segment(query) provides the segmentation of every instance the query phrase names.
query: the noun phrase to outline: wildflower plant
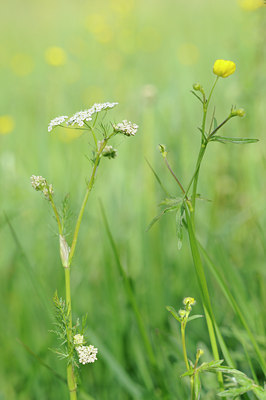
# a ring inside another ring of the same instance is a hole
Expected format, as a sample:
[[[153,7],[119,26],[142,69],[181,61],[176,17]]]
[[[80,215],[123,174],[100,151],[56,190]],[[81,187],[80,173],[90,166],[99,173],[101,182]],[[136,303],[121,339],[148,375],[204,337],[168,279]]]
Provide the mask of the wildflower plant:
[[[221,60],[216,60],[213,67],[213,73],[217,76],[208,94],[200,83],[194,83],[192,93],[199,101],[202,108],[202,121],[199,129],[201,138],[200,146],[195,168],[187,185],[183,185],[169,164],[166,146],[161,144],[159,148],[165,164],[178,186],[181,195],[168,197],[159,203],[164,209],[150,222],[149,229],[162,216],[169,212],[176,212],[176,220],[177,247],[180,251],[182,245],[183,231],[185,227],[188,235],[193,260],[209,335],[210,342],[214,359],[207,369],[217,373],[217,377],[222,394],[225,397],[234,391],[228,392],[224,390],[224,381],[222,373],[242,374],[235,369],[235,364],[227,347],[215,318],[206,278],[202,257],[203,256],[213,273],[248,335],[257,356],[261,369],[265,373],[266,365],[256,340],[248,325],[244,314],[240,309],[216,266],[212,262],[206,252],[197,240],[195,219],[197,204],[197,199],[201,197],[197,192],[200,169],[207,147],[213,142],[240,144],[256,143],[258,139],[250,138],[219,136],[220,131],[233,117],[244,117],[245,111],[241,108],[237,108],[232,106],[228,114],[221,122],[217,122],[214,109],[209,119],[207,118],[213,93],[219,79],[228,77],[235,72],[236,66],[233,61]],[[167,308],[181,324],[181,333],[183,350],[187,373],[191,378],[191,399],[198,399],[200,395],[200,384],[197,373],[198,369],[197,364],[201,354],[197,352],[196,363],[189,362],[186,354],[185,337],[185,326],[191,319],[189,315],[194,299],[187,297],[184,301],[185,308],[177,312],[171,307]],[[228,367],[222,367],[219,350],[221,350]],[[156,178],[160,184],[159,177],[155,174]],[[242,392],[245,393],[245,389],[241,388]],[[166,192],[162,185],[162,189]]]
[[[67,196],[64,200],[61,214],[59,211],[55,201],[53,188],[44,177],[32,175],[31,179],[31,183],[34,189],[43,193],[45,199],[49,201],[54,213],[58,227],[59,245],[61,261],[65,276],[65,300],[58,297],[57,292],[53,298],[56,314],[56,329],[54,330],[60,341],[60,348],[54,350],[60,357],[67,360],[67,380],[69,391],[70,400],[77,400],[77,368],[81,365],[94,363],[97,359],[98,349],[91,344],[88,344],[84,334],[86,327],[86,318],[82,319],[81,328],[78,320],[74,326],[72,318],[72,309],[70,275],[72,261],[74,256],[81,223],[89,196],[94,186],[96,174],[102,158],[114,159],[117,155],[117,150],[109,143],[113,137],[119,135],[130,136],[134,136],[138,129],[137,125],[125,120],[116,124],[112,122],[103,124],[103,117],[106,121],[106,112],[116,106],[117,102],[107,102],[105,103],[97,103],[88,109],[77,112],[71,116],[62,116],[54,118],[48,125],[48,132],[52,132],[58,127],[64,127],[70,129],[77,129],[82,130],[89,135],[89,139],[92,145],[92,153],[90,158],[92,165],[90,176],[87,180],[85,193],[75,225],[73,237],[70,244],[66,241],[65,224],[65,217],[67,213]]]

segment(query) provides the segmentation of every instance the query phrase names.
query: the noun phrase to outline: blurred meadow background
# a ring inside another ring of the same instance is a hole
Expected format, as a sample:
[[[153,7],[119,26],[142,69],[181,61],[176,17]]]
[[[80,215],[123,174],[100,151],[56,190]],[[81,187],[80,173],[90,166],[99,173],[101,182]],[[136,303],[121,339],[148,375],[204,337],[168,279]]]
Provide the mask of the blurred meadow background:
[[[103,400],[149,399],[143,388],[152,388],[147,359],[132,312],[127,302],[122,280],[117,267],[100,211],[99,200],[103,203],[121,261],[130,278],[161,369],[163,380],[171,399],[188,399],[188,382],[178,378],[185,371],[178,325],[166,310],[167,304],[179,308],[185,296],[194,296],[198,301],[193,311],[199,315],[203,312],[186,233],[181,251],[177,249],[174,214],[167,215],[147,233],[146,228],[159,209],[158,204],[164,195],[145,159],[151,164],[170,193],[178,196],[178,188],[166,169],[158,150],[159,142],[167,146],[171,165],[183,184],[187,185],[193,170],[200,141],[198,129],[201,117],[200,105],[190,92],[193,82],[200,82],[208,91],[214,80],[212,65],[217,58],[233,60],[237,67],[236,73],[227,79],[219,79],[212,103],[216,105],[217,117],[220,122],[227,116],[232,105],[245,108],[247,114],[244,119],[235,119],[221,132],[226,136],[256,137],[260,140],[257,144],[238,146],[212,143],[209,147],[202,167],[199,192],[212,202],[198,201],[198,237],[220,269],[263,351],[265,334],[263,322],[266,302],[265,284],[265,173],[266,159],[265,136],[265,6],[255,1],[108,0],[67,2],[48,0],[44,2],[12,0],[1,4],[0,25],[0,205],[0,302],[1,306],[0,355],[0,400],[68,399],[67,386],[40,362],[33,354],[64,377],[65,365],[48,349],[56,346],[57,339],[49,330],[53,329],[53,295],[56,289],[64,298],[64,277],[59,257],[56,225],[48,203],[31,188],[30,175],[41,175],[54,185],[57,204],[69,192],[73,227],[85,190],[85,180],[91,168],[86,157],[90,150],[86,137],[58,127],[49,135],[46,128],[52,118],[88,108],[96,102],[117,101],[120,105],[107,113],[111,120],[129,119],[140,125],[136,137],[116,139],[117,159],[101,162],[95,186],[86,209],[72,271],[72,295],[74,319],[88,312],[88,340],[99,348],[98,362],[81,368],[80,399]],[[245,353],[249,354],[257,374],[262,379],[261,371],[248,338],[214,278],[206,268],[214,312],[227,344],[239,369],[253,377]],[[188,354],[193,359],[198,344],[205,349],[204,360],[211,360],[210,345],[205,322],[203,317],[188,325]],[[214,399],[214,379],[211,375],[206,381],[204,399]]]

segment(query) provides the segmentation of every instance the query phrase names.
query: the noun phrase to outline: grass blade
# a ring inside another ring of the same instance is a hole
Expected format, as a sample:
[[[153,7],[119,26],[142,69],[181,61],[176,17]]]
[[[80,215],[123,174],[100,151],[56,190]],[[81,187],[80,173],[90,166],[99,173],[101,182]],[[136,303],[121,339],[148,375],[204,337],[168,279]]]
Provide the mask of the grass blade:
[[[222,290],[230,305],[235,312],[248,335],[256,353],[261,367],[265,375],[266,372],[266,364],[257,343],[255,338],[249,327],[243,314],[233,296],[226,282],[222,276],[219,270],[211,260],[207,253],[198,241],[199,247],[206,261],[208,267],[215,277],[217,282]]]

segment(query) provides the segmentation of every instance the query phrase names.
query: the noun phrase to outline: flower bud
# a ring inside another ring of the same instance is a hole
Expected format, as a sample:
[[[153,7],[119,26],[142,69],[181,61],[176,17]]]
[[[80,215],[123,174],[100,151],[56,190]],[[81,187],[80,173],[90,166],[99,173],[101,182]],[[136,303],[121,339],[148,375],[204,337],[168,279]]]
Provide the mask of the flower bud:
[[[161,153],[164,158],[165,156],[166,158],[167,154],[166,146],[162,144],[158,144],[160,145],[158,146]]]
[[[187,297],[183,299],[183,303],[186,307],[187,306],[195,305],[196,303],[195,299],[191,297]]]
[[[180,309],[178,313],[181,318],[181,319],[185,317],[186,315],[186,311],[182,309]]]
[[[242,108],[238,109],[232,109],[231,112],[231,116],[233,116],[244,117],[245,115],[246,114],[244,109]]]
[[[63,267],[65,268],[69,268],[69,257],[70,249],[64,237],[65,236],[60,235],[60,255]]]
[[[213,69],[214,74],[220,77],[225,78],[229,76],[234,73],[236,69],[236,65],[235,64],[233,61],[223,60],[216,60],[214,64]]]
[[[193,89],[196,91],[201,91],[202,87],[199,83],[194,83],[193,85]]]

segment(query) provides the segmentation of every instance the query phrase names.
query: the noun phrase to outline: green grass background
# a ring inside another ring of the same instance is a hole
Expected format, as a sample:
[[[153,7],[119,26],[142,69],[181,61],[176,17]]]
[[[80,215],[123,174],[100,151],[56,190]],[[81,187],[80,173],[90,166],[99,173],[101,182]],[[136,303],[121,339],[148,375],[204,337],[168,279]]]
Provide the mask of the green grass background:
[[[160,393],[141,396],[142,388],[150,385],[147,359],[132,312],[129,307],[100,213],[99,198],[103,203],[122,262],[129,275],[171,399],[188,399],[188,382],[178,378],[185,369],[182,357],[179,327],[165,309],[166,305],[174,305],[178,310],[184,296],[192,296],[199,300],[193,312],[203,313],[186,234],[181,252],[177,250],[174,215],[168,215],[149,231],[144,231],[158,211],[157,205],[164,196],[144,158],[149,160],[170,192],[176,196],[180,192],[164,166],[157,147],[161,142],[169,149],[169,162],[185,186],[191,177],[200,140],[197,128],[200,124],[200,105],[189,92],[193,83],[198,81],[208,90],[214,80],[212,65],[217,58],[233,60],[237,66],[236,74],[218,82],[213,102],[216,106],[218,121],[226,117],[232,105],[242,106],[247,112],[245,119],[235,119],[222,130],[225,136],[257,137],[261,142],[246,146],[210,144],[202,167],[199,192],[212,202],[198,202],[197,235],[224,275],[262,349],[264,345],[265,279],[265,81],[265,8],[245,12],[236,1],[111,0],[66,2],[60,1],[37,2],[13,0],[1,5],[0,26],[0,115],[11,115],[15,122],[15,129],[9,135],[0,135],[0,244],[0,321],[0,400],[68,399],[67,387],[32,356],[21,343],[26,345],[47,364],[64,376],[66,365],[47,349],[56,346],[56,338],[48,331],[53,329],[52,297],[56,289],[64,297],[64,277],[59,257],[55,222],[48,204],[31,187],[29,178],[32,174],[45,176],[54,186],[57,204],[69,192],[74,223],[85,189],[85,180],[89,172],[87,136],[65,141],[66,133],[57,129],[48,136],[47,127],[50,120],[59,115],[70,115],[97,102],[118,101],[119,105],[107,115],[113,120],[129,119],[139,124],[139,132],[135,138],[120,138],[116,141],[119,157],[101,164],[94,189],[89,201],[81,228],[72,274],[73,318],[88,313],[88,340],[99,347],[99,361],[81,368],[82,391],[80,399],[113,400],[160,398]],[[262,378],[252,347],[213,277],[207,272],[213,308],[227,344],[238,367],[252,376],[240,341],[244,341],[259,377]],[[188,324],[188,356],[193,359],[198,345],[205,349],[204,360],[211,360],[209,339],[204,318]],[[51,46],[60,46],[66,53],[66,63],[58,67],[50,66],[45,59],[45,50]],[[215,399],[215,377],[209,376],[205,380],[204,399]],[[145,96],[147,85],[153,85],[156,93],[151,102]]]

